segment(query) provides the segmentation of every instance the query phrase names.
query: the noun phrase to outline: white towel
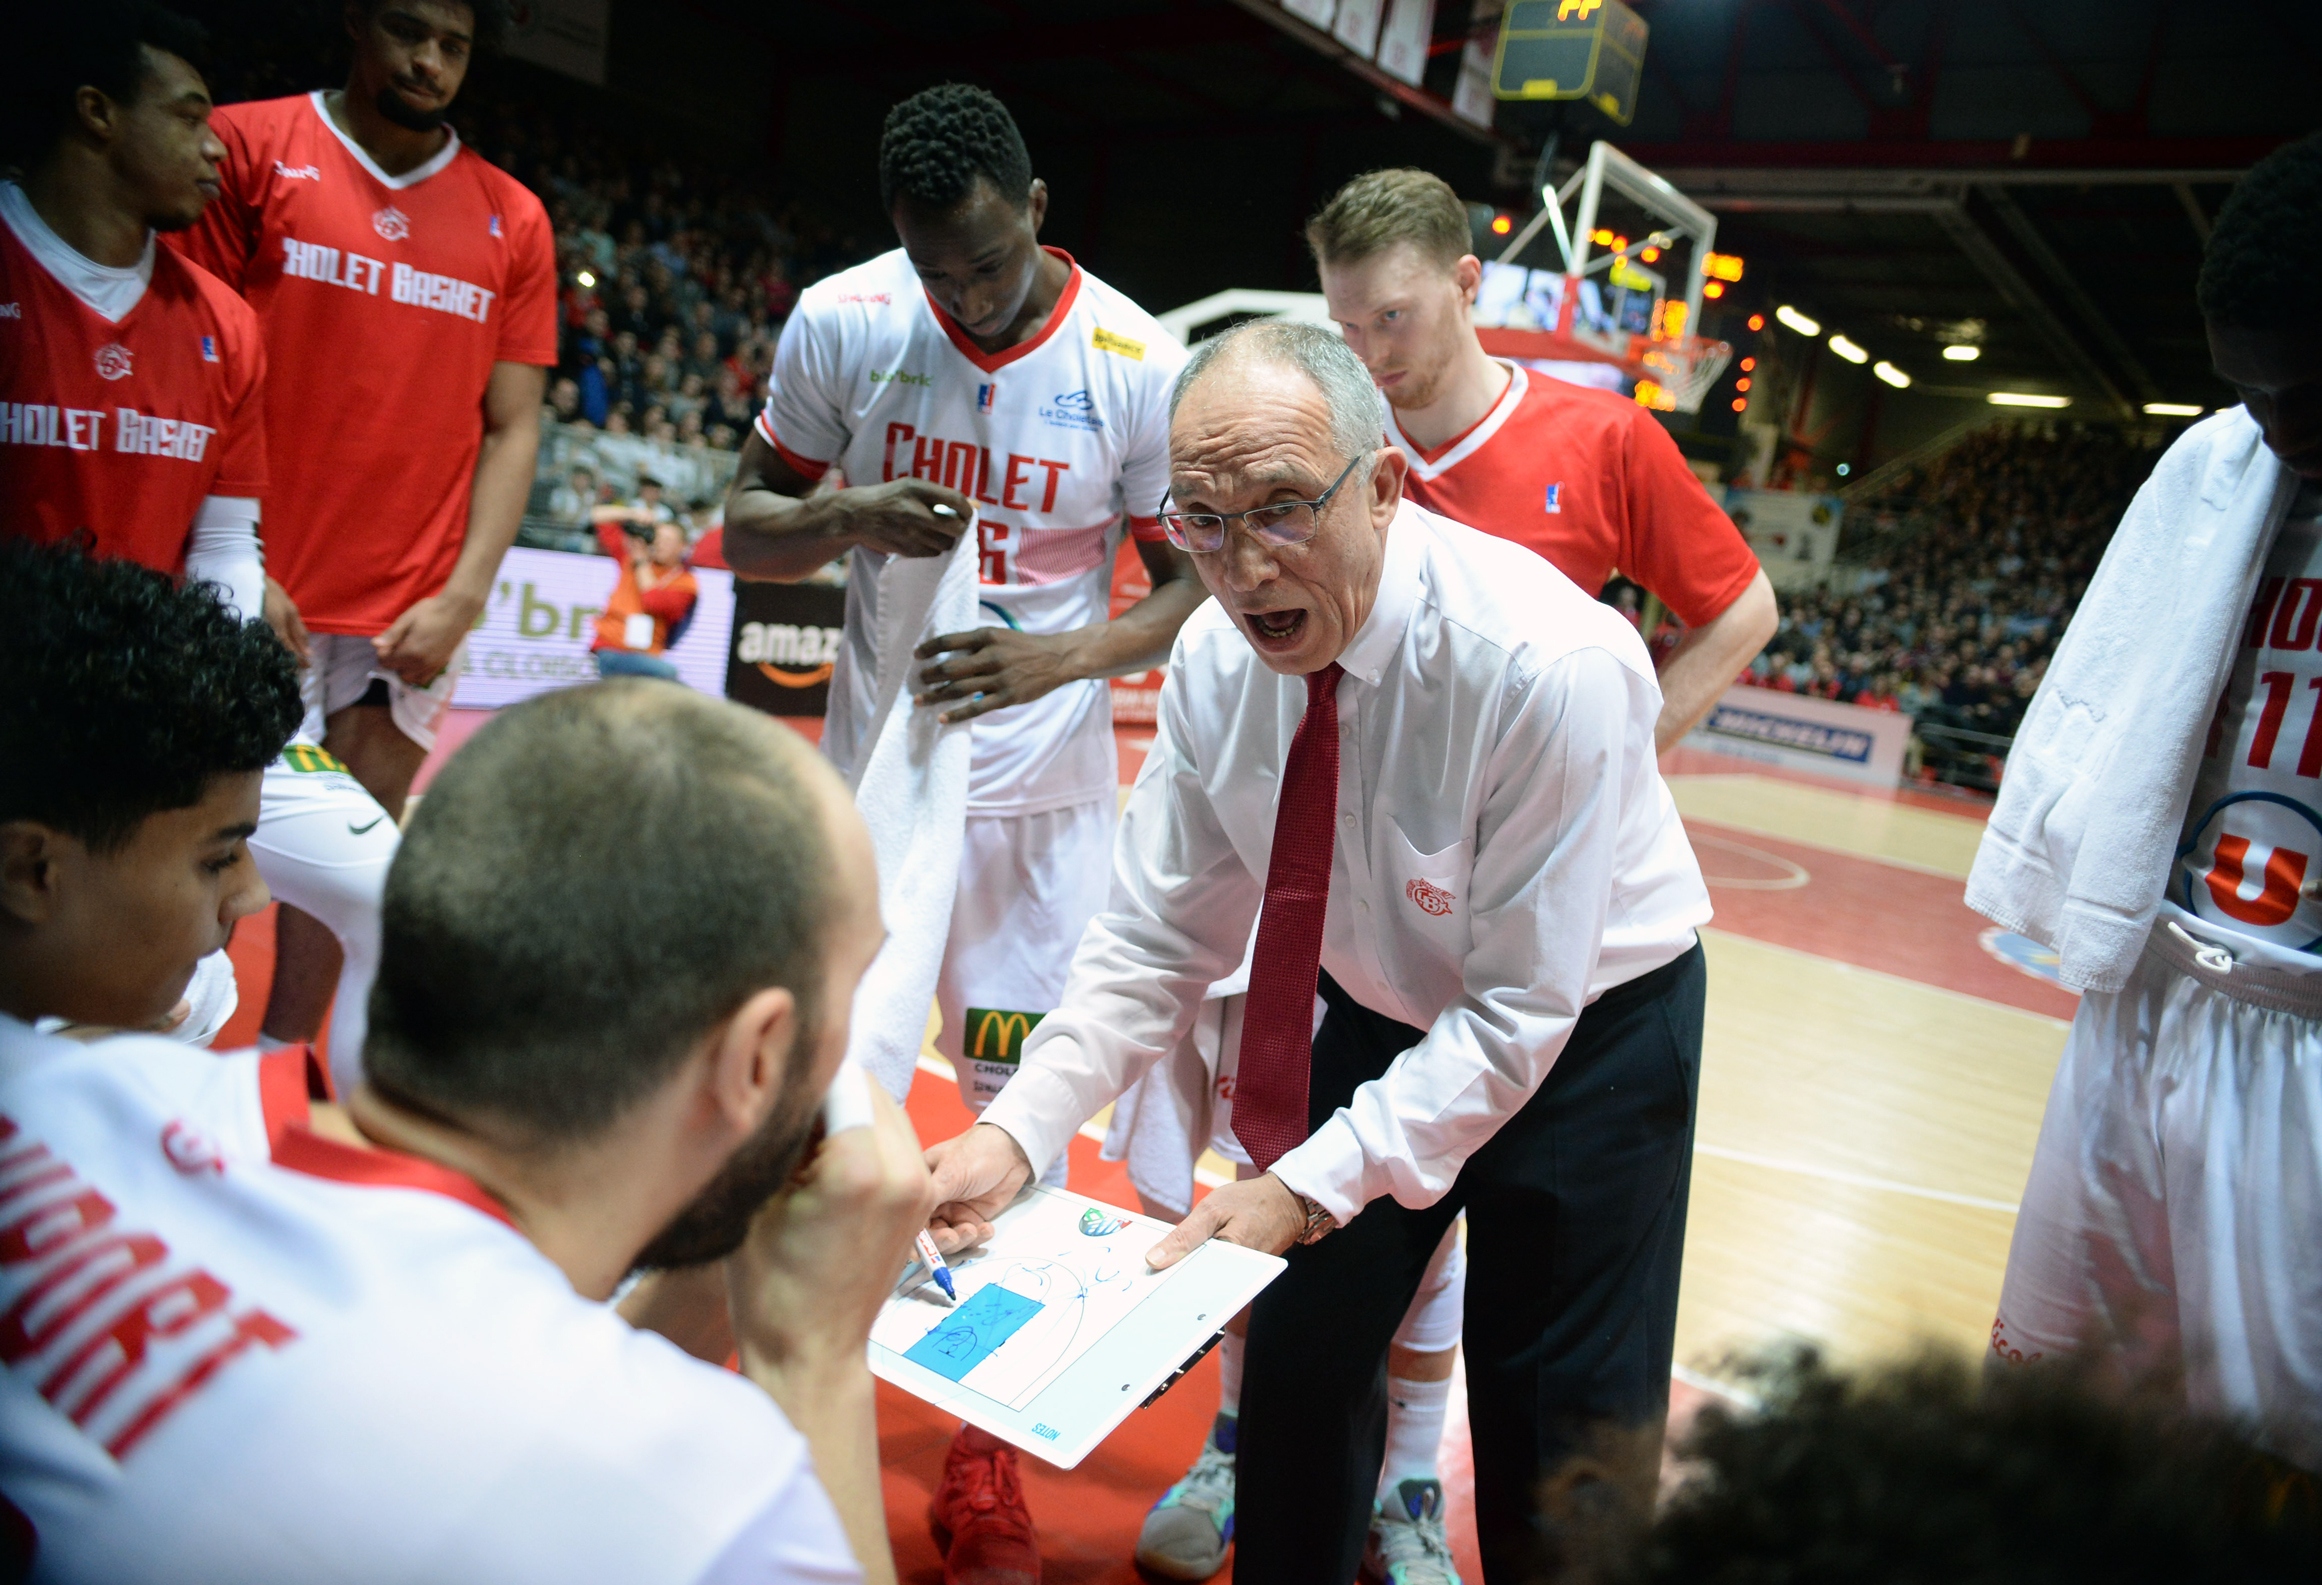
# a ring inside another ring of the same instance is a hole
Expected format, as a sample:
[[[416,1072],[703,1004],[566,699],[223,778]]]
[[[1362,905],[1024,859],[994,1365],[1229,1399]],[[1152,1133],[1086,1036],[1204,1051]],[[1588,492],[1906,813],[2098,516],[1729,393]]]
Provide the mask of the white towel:
[[[2103,558],[2019,730],[1966,890],[1968,906],[2059,951],[2061,981],[2078,990],[2119,991],[2142,952],[2166,884],[2208,724],[2231,668],[2251,595],[2298,481],[2264,445],[2257,425],[2238,407],[2193,426],[2172,445],[2136,496]]]
[[[881,914],[889,936],[861,982],[854,1001],[848,1060],[869,1071],[898,1102],[909,1092],[946,946],[960,866],[971,753],[970,724],[939,725],[937,709],[913,706],[909,681],[918,666],[912,652],[930,636],[974,628],[977,609],[976,529],[972,521],[948,557],[890,558],[877,572],[877,677],[873,707],[860,741],[868,745],[852,775],[857,807],[868,827],[877,857]]]

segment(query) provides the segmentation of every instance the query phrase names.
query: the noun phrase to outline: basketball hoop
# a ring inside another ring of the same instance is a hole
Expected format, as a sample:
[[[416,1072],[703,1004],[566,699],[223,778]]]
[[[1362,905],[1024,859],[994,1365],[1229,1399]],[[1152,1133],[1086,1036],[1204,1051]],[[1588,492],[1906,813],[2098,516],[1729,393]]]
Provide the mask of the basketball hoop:
[[[1704,397],[1732,359],[1732,346],[1723,341],[1692,337],[1673,340],[1645,342],[1636,357],[1637,373],[1636,399],[1640,404],[1663,411],[1699,412]]]

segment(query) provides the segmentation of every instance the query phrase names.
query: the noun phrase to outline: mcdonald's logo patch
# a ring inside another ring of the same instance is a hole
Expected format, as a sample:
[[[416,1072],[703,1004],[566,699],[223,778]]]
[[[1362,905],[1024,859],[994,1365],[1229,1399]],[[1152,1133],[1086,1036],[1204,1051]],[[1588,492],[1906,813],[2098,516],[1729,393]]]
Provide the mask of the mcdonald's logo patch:
[[[964,1013],[964,1054],[968,1059],[1013,1064],[1018,1062],[1025,1039],[1045,1015],[1040,1013],[970,1007]]]

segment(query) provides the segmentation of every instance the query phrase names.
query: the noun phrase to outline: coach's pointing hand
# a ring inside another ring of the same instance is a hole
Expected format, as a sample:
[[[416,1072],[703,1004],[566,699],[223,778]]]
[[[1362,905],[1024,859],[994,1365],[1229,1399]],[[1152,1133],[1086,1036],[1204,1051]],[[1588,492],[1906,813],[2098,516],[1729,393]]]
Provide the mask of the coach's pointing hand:
[[[1305,1227],[1306,1215],[1295,1195],[1270,1171],[1257,1177],[1219,1186],[1204,1197],[1170,1234],[1148,1252],[1146,1261],[1153,1269],[1163,1269],[1175,1263],[1211,1237],[1271,1254],[1281,1254],[1294,1244]]]

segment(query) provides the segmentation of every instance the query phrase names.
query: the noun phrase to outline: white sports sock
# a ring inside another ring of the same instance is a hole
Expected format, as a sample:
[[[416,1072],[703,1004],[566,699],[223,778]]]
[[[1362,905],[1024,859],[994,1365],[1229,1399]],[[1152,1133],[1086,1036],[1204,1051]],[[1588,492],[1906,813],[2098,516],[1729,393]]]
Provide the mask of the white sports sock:
[[[1452,1381],[1417,1381],[1391,1376],[1388,1380],[1389,1415],[1385,1452],[1377,1497],[1384,1503],[1404,1480],[1429,1480],[1438,1478],[1438,1456]]]
[[[1220,1395],[1219,1414],[1237,1417],[1247,1339],[1230,1331],[1225,1333],[1217,1349],[1220,1368]]]

